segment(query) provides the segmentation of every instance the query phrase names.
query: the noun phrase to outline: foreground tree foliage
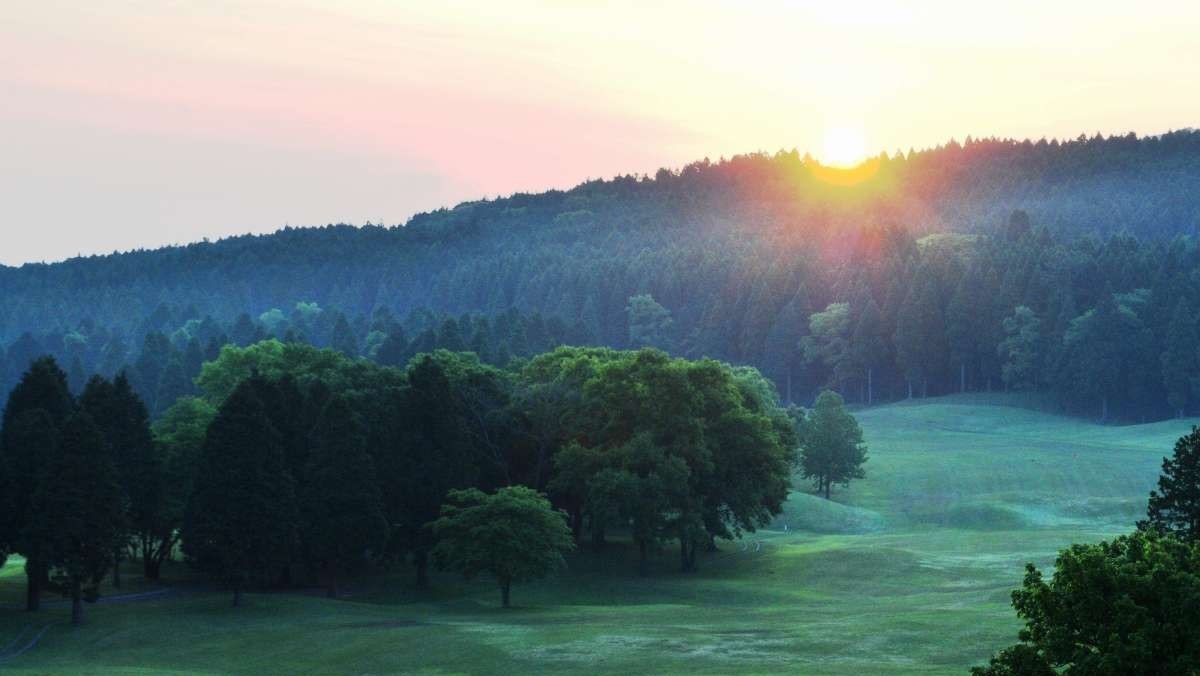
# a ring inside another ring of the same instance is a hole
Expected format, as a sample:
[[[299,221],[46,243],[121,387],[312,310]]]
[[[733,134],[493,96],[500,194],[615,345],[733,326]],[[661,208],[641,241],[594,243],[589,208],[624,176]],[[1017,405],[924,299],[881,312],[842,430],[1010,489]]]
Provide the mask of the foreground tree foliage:
[[[1124,676],[1130,674],[1192,675],[1200,661],[1200,632],[1195,631],[1200,621],[1200,547],[1152,532],[1139,532],[1095,545],[1075,545],[1060,553],[1049,581],[1031,564],[1027,566],[1023,586],[1013,593],[1013,606],[1026,624],[1020,633],[1021,644],[1002,652],[987,666],[971,670],[977,676],[1065,674],[1071,676]]]
[[[861,428],[855,419],[845,408],[843,400],[836,392],[826,391],[818,397],[812,411],[802,417],[799,424],[801,444],[800,464],[802,476],[807,479],[811,479],[826,499],[830,498],[832,484],[847,486],[850,480],[865,477],[863,465],[867,459]]]
[[[233,592],[233,606],[240,605],[242,591],[251,583],[261,584],[291,560],[296,532],[296,506],[293,478],[287,470],[278,432],[267,417],[260,393],[268,384],[259,376],[253,376],[239,385],[222,405],[208,430],[199,460],[183,536],[184,551],[195,565],[229,586]]]
[[[1158,531],[1173,534],[1187,541],[1200,542],[1200,428],[1193,427],[1192,432],[1176,441],[1172,457],[1163,459],[1162,470],[1158,483],[1158,488],[1150,493],[1147,519],[1143,525]]]
[[[432,529],[439,541],[432,553],[439,567],[458,572],[469,580],[483,573],[490,575],[500,587],[502,608],[509,608],[511,586],[540,578],[565,565],[563,555],[575,548],[564,514],[553,509],[546,497],[531,489],[519,485],[500,489],[489,495],[475,489],[452,491]]]

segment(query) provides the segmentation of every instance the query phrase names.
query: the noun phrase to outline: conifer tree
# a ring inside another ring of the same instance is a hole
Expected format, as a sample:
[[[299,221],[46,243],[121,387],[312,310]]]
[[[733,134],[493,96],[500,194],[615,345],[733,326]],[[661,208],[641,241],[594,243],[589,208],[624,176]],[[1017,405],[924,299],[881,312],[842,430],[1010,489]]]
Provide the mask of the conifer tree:
[[[1176,306],[1166,332],[1164,350],[1161,356],[1162,377],[1163,385],[1167,392],[1168,402],[1178,417],[1183,417],[1192,398],[1200,364],[1197,354],[1197,346],[1200,342],[1200,337],[1197,333],[1195,319],[1188,308],[1186,299],[1180,299]]]
[[[33,514],[32,501],[57,451],[58,432],[74,410],[75,404],[68,387],[67,378],[53,358],[48,356],[35,359],[10,394],[0,421],[0,454],[9,474],[9,485],[12,492],[9,498],[13,511],[9,519],[10,540],[14,550],[26,557],[27,593],[26,609],[36,611],[40,604],[40,591],[48,581],[48,568],[43,553],[43,543],[37,537],[21,532]]]
[[[1150,493],[1147,520],[1141,524],[1163,532],[1173,533],[1183,539],[1200,542],[1200,428],[1193,427],[1191,432],[1177,440],[1172,457],[1163,459],[1162,468],[1158,483],[1158,488]]]
[[[362,563],[368,555],[381,553],[387,541],[388,528],[373,464],[367,450],[361,427],[353,410],[344,398],[336,397],[327,404],[316,425],[302,493],[303,535],[309,553],[326,571],[329,597],[336,597],[339,574]]]
[[[359,354],[358,341],[353,329],[344,315],[339,313],[335,322],[331,336],[330,343],[331,348],[349,357],[357,357]]]
[[[253,376],[241,383],[221,406],[208,431],[199,461],[183,537],[184,550],[194,565],[232,588],[234,607],[240,605],[242,591],[253,582],[262,582],[289,562],[295,538],[296,507],[293,478],[287,468],[278,432],[271,424],[258,393],[261,376]]]
[[[143,573],[150,573],[151,561],[147,554],[151,544],[161,530],[167,478],[161,448],[156,445],[152,436],[147,408],[122,371],[110,382],[97,375],[91,379],[80,398],[80,404],[101,430],[124,496],[129,532],[142,554]],[[114,585],[120,586],[118,568],[114,568]],[[116,567],[119,563],[122,547],[118,548]]]
[[[68,419],[62,432],[60,448],[32,501],[32,516],[26,528],[27,537],[39,543],[53,577],[72,601],[72,625],[82,624],[84,597],[93,600],[98,596],[99,582],[114,562],[112,554],[121,541],[124,529],[124,514],[122,493],[101,432],[86,412],[80,412]]]
[[[854,361],[865,373],[866,389],[866,403],[870,406],[874,401],[876,375],[879,368],[886,363],[888,355],[888,344],[880,310],[874,298],[868,298],[860,315],[853,334],[851,347]]]

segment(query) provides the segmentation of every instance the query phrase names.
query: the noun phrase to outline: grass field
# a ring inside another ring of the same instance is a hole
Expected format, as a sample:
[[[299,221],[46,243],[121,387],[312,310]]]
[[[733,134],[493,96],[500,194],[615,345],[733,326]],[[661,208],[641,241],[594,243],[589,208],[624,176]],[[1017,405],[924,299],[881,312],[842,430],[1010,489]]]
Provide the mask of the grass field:
[[[870,448],[867,479],[836,493],[830,503],[799,490],[770,529],[701,559],[699,574],[674,573],[675,552],[663,551],[650,578],[637,578],[631,551],[618,545],[600,556],[576,554],[568,570],[542,583],[513,589],[514,610],[502,611],[491,585],[438,577],[434,591],[422,596],[407,586],[407,578],[367,580],[343,601],[298,594],[251,594],[244,609],[230,610],[226,594],[182,588],[163,598],[91,606],[85,628],[68,627],[69,608],[57,604],[34,616],[13,609],[22,595],[18,561],[0,571],[0,651],[25,627],[51,625],[40,643],[21,657],[0,660],[0,670],[16,674],[508,673],[648,673],[960,674],[1015,638],[1018,623],[1007,602],[1027,560],[1046,566],[1067,543],[1101,539],[1130,529],[1143,512],[1162,457],[1195,420],[1109,428],[980,399],[949,397],[859,411]]]

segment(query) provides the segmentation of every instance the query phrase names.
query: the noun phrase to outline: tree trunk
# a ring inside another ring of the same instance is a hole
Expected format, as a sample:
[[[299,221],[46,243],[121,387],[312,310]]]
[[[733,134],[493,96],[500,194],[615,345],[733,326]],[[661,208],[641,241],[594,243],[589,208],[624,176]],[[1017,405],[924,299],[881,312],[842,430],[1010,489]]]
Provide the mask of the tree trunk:
[[[592,545],[594,551],[598,552],[602,550],[606,543],[606,535],[604,527],[598,524],[594,521],[591,525]]]
[[[582,509],[577,506],[572,506],[570,514],[571,528],[574,542],[578,546],[581,542],[583,526],[583,520]]]
[[[647,547],[646,542],[643,538],[638,541],[639,553],[639,558],[638,567],[639,575],[643,577],[647,576],[648,572],[647,559]]]
[[[114,562],[113,569],[112,581],[114,589],[120,589],[121,587],[120,566],[122,558],[121,548],[117,548],[114,552],[113,561]]]
[[[511,581],[505,580],[500,583],[502,600],[502,608],[510,608],[510,593]]]
[[[83,611],[81,587],[81,581],[77,578],[72,578],[71,583],[71,593],[72,605],[71,622],[73,626],[80,626],[83,622]]]
[[[690,544],[687,538],[679,537],[679,570],[683,573],[689,573],[696,568],[696,554],[695,545]]]
[[[829,500],[831,496],[831,480],[827,477],[823,479],[824,485],[824,495],[825,499]]]
[[[427,589],[429,586],[428,569],[428,557],[427,552],[422,551],[414,552],[414,562],[416,569],[416,585],[418,589]]]
[[[161,568],[162,562],[155,558],[153,558],[145,562],[144,571],[144,577],[149,580],[153,580],[158,581],[161,577]]]
[[[36,559],[29,559],[26,563],[27,589],[26,610],[31,612],[39,610],[43,576],[42,563]]]
[[[873,368],[867,368],[867,401],[868,405],[873,404]]]

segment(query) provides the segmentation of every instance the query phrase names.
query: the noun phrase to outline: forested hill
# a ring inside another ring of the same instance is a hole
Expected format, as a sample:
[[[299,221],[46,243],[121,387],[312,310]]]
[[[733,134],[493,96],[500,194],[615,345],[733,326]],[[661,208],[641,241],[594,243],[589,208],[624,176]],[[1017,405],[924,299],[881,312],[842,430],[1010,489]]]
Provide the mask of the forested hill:
[[[385,336],[402,329],[410,347],[428,347],[448,316],[472,324],[466,339],[495,348],[495,359],[532,350],[526,337],[496,334],[496,318],[507,311],[502,333],[537,325],[540,342],[593,342],[621,347],[646,344],[758,366],[797,399],[828,383],[862,398],[999,386],[1058,388],[1082,365],[1064,365],[1063,347],[1073,321],[1110,302],[1117,317],[1135,316],[1149,336],[1138,349],[1156,382],[1135,384],[1133,374],[1113,376],[1112,393],[1120,410],[1158,415],[1170,409],[1159,365],[1169,319],[1179,300],[1200,302],[1191,275],[1198,257],[1192,235],[1200,220],[1200,132],[1182,131],[1155,137],[1084,137],[1068,142],[981,140],[876,158],[853,170],[828,169],[793,152],[695,163],[676,171],[584,183],[574,189],[475,202],[416,216],[401,227],[330,226],[0,270],[0,338],[5,348],[5,388],[36,352],[50,352],[88,372],[136,364],[151,337],[162,334],[180,356],[190,344],[274,335],[329,345],[339,324],[364,356],[373,356]],[[1010,364],[998,351],[1019,305],[1033,313],[1037,347],[1030,363]],[[970,332],[952,321],[965,302],[972,313]],[[833,347],[814,343],[825,330],[833,330]],[[479,336],[478,321],[493,323]]]

